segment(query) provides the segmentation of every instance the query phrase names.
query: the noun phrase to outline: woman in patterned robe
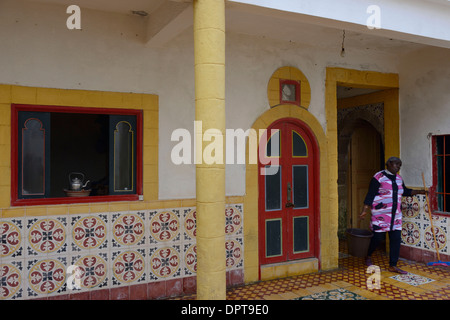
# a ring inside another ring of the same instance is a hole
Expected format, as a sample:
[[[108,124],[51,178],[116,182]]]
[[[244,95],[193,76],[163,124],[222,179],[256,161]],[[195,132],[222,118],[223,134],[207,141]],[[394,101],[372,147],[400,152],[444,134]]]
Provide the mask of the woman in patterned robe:
[[[389,234],[390,254],[389,266],[389,271],[402,274],[406,274],[407,272],[397,267],[401,242],[402,219],[401,204],[401,196],[412,196],[416,194],[425,194],[425,190],[413,190],[406,187],[402,178],[398,173],[403,162],[397,157],[390,157],[386,163],[386,170],[379,171],[373,177],[370,182],[369,189],[364,202],[364,208],[360,215],[362,220],[370,209],[372,214],[370,226],[374,234],[370,243],[366,259],[366,263],[368,266],[372,265],[371,256],[382,240],[384,240],[387,232]]]

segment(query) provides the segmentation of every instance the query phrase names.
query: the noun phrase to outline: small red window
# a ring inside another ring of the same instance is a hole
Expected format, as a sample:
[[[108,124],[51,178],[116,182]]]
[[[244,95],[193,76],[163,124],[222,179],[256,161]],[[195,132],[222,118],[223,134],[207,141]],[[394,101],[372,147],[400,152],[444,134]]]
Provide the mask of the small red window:
[[[294,104],[300,106],[300,82],[298,81],[292,80],[280,79],[280,103],[283,104]]]
[[[433,150],[433,176],[432,201],[431,205],[433,210],[443,213],[450,213],[450,135],[437,135],[433,137],[433,142],[432,146]]]

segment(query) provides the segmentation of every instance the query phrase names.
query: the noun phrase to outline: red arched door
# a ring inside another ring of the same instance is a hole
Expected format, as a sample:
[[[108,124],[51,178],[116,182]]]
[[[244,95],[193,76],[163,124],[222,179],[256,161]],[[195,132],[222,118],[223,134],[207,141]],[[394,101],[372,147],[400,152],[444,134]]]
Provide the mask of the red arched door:
[[[317,144],[313,135],[309,128],[300,121],[293,119],[282,119],[273,123],[267,130],[267,138],[260,141],[260,149],[259,174],[259,250],[260,264],[266,264],[313,257],[318,256],[318,205],[319,201],[318,152]],[[274,164],[278,159],[278,164]]]

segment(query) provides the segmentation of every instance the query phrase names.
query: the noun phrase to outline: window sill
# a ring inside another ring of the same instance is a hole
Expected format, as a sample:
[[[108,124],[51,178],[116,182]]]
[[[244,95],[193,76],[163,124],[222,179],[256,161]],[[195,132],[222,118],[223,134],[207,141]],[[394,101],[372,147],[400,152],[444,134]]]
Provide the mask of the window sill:
[[[88,203],[104,202],[127,201],[139,201],[139,195],[134,194],[132,195],[122,195],[100,196],[72,197],[62,198],[53,198],[31,199],[17,199],[11,201],[11,206],[26,206],[49,205],[67,204]]]
[[[447,217],[450,217],[450,212],[437,211],[435,210],[431,212],[433,213],[431,214],[435,215]]]

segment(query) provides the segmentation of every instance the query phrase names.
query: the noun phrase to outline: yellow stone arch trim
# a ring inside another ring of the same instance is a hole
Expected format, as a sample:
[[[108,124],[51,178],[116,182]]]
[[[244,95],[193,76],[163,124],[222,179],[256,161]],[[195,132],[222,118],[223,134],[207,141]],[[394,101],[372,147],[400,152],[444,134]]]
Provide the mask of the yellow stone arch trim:
[[[280,97],[280,79],[298,81],[300,84],[300,106],[306,109],[309,107],[311,98],[311,90],[309,82],[305,75],[298,69],[294,67],[290,66],[285,66],[276,70],[272,75],[268,83],[267,94],[270,107],[272,108],[281,104]]]
[[[245,277],[244,281],[247,283],[259,280],[258,235],[258,164],[250,164],[248,160],[249,158],[249,150],[247,144],[246,155],[246,193],[243,200],[245,209],[244,222],[244,241],[245,245],[244,256],[244,273]],[[285,118],[293,118],[299,120],[308,125],[311,130],[314,134],[319,147],[320,175],[320,194],[327,194],[329,184],[327,164],[327,148],[326,137],[322,127],[316,118],[310,113],[307,110],[294,105],[280,105],[266,111],[253,124],[252,129],[256,131],[268,128],[270,124],[277,120]],[[264,278],[274,278],[314,271],[317,271],[317,263],[311,262],[310,264],[295,267],[291,264],[286,264],[275,267],[268,271],[272,273]],[[326,234],[334,231],[329,228],[328,220],[329,210],[328,202],[326,197],[320,197],[320,239],[324,238]],[[327,261],[330,252],[328,252],[327,247],[321,245],[320,258],[322,264]]]

